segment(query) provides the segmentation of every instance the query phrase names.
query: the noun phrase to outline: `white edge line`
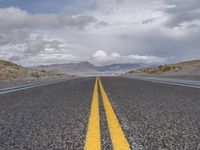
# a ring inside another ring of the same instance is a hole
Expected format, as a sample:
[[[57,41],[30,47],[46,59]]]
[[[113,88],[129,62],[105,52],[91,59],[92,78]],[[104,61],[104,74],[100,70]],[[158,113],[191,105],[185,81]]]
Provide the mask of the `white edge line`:
[[[182,86],[187,87],[198,88],[199,90],[200,86],[186,84],[182,83],[178,83],[167,81],[162,81],[158,80],[154,79],[156,80],[151,79],[147,79],[134,77],[127,77],[129,78],[136,79],[144,81],[147,81],[160,83],[174,85]]]
[[[48,85],[61,82],[70,80],[71,79],[76,79],[74,78],[68,78],[70,79],[65,79],[57,81],[53,81],[42,83],[36,83],[31,85],[29,84],[16,87],[6,88],[4,92],[3,90],[4,90],[3,88],[1,93],[0,91],[0,95],[8,93],[22,90],[29,89],[36,87],[45,86],[43,85]],[[6,90],[7,89],[9,90]]]
[[[153,80],[146,80],[148,81],[161,83],[173,85],[183,86],[186,87],[199,88],[200,88],[200,86],[192,85],[181,83],[174,83],[165,81]]]

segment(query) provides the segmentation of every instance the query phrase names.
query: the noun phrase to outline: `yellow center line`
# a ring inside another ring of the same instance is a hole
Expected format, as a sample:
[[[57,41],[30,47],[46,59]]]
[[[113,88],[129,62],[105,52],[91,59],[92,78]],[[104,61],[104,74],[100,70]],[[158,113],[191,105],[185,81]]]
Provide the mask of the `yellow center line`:
[[[110,102],[106,93],[101,82],[100,78],[98,78],[101,92],[102,97],[105,110],[107,121],[111,138],[114,150],[130,150],[130,146],[125,136],[115,113]]]
[[[92,104],[91,105],[89,121],[88,126],[86,138],[86,141],[84,149],[87,150],[100,150],[101,148],[100,130],[100,123],[99,112],[99,108],[98,91],[98,81],[96,77],[96,79],[94,88]]]

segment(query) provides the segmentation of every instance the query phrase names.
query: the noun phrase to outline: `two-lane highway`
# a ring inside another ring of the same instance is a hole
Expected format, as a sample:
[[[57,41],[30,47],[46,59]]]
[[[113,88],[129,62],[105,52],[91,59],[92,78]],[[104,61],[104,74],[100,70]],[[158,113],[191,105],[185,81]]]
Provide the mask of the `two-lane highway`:
[[[179,86],[127,78],[117,77],[101,77],[100,80],[93,77],[81,78],[44,85],[0,94],[0,149],[4,150],[11,149],[65,149],[69,150],[84,149],[127,149],[150,149],[154,150],[159,149],[196,149],[200,148],[200,89],[196,88]]]

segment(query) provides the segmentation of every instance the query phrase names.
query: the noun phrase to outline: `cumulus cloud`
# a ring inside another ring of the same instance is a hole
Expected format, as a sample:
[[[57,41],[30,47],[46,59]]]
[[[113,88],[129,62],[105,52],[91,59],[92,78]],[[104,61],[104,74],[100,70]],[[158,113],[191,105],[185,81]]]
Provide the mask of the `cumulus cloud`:
[[[54,39],[45,39],[43,36],[35,34],[33,35],[31,34],[26,36],[25,35],[26,39],[22,40],[24,38],[18,40],[13,40],[13,42],[6,42],[6,44],[2,44],[0,47],[1,47],[0,52],[0,59],[4,59],[8,60],[13,61],[22,65],[31,65],[35,64],[42,63],[46,64],[47,62],[51,63],[54,61],[55,63],[60,62],[64,62],[64,60],[69,62],[69,60],[71,61],[76,58],[68,51],[67,52],[67,47],[65,43],[61,41]],[[60,57],[60,61],[58,60]]]
[[[156,64],[163,63],[167,62],[167,61],[172,58],[162,57],[161,57],[149,55],[120,55],[120,54],[115,52],[109,53],[107,53],[103,50],[97,50],[93,55],[91,59],[92,62],[98,65],[108,64],[119,63],[133,63]]]

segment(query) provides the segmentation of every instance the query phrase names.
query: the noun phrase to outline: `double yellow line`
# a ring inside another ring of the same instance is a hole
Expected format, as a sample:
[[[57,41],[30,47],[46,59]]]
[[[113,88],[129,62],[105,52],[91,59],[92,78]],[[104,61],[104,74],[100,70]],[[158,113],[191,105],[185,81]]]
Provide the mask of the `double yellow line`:
[[[100,125],[99,108],[98,89],[98,82],[99,84],[105,110],[106,117],[108,125],[110,135],[114,150],[130,150],[130,146],[124,134],[116,115],[113,109],[108,97],[106,93],[99,77],[97,77],[95,83],[92,102],[91,107],[89,120],[87,133],[86,137],[85,150],[101,150],[101,144]]]

